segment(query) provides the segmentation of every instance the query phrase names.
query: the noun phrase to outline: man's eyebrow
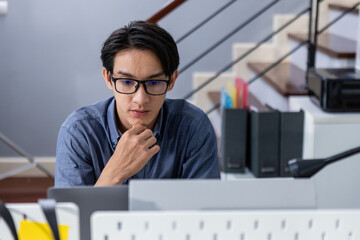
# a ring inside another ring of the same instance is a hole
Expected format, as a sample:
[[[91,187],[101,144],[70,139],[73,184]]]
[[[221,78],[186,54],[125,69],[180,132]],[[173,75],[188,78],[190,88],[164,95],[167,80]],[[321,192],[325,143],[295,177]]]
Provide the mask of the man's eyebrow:
[[[117,73],[124,76],[135,79],[136,77],[133,75],[129,73],[122,71],[118,71]],[[159,72],[159,73],[154,74],[147,77],[147,79],[150,79],[158,77],[162,75],[164,75],[164,73],[163,72]]]
[[[148,77],[149,79],[158,77],[165,74],[162,72],[159,73],[151,75]]]
[[[131,74],[126,72],[120,71],[116,72],[121,75],[123,75],[131,78],[135,78],[136,77]]]

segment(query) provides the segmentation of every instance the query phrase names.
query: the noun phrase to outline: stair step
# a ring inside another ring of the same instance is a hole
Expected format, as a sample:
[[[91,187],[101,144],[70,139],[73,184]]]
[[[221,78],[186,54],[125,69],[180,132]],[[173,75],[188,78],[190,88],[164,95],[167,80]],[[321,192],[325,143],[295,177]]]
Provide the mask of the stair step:
[[[329,3],[329,9],[337,10],[341,11],[345,11],[353,6],[352,4],[346,3]],[[350,13],[355,14],[359,14],[359,8],[355,8],[355,9],[350,12]]]
[[[318,44],[317,49],[322,52],[332,57],[337,58],[355,58],[356,50],[356,42],[352,40],[335,35],[333,34],[323,33],[318,36]],[[298,42],[303,42],[303,41],[308,39],[308,35],[306,34],[289,33],[288,36],[289,38],[294,40]]]
[[[354,41],[357,41],[357,31],[353,31],[357,29],[357,28],[359,16],[358,15],[359,10],[357,9],[352,10],[351,12],[341,17],[341,15],[347,10],[351,8],[355,5],[355,2],[351,3],[347,2],[349,3],[333,3],[328,5],[330,10],[329,13],[329,18],[330,16],[329,22],[337,19],[340,17],[342,18],[341,19],[331,26],[329,28],[328,32],[342,37],[350,39]]]
[[[220,91],[209,91],[208,94],[208,96],[213,106],[215,106],[220,103],[220,93],[221,95]],[[220,108],[215,109],[220,112]]]
[[[308,93],[305,88],[306,82],[305,77],[307,73],[296,66],[292,64],[287,62],[283,62],[278,65],[269,71],[264,75],[262,77],[265,81],[275,89],[280,94],[285,97],[296,95],[307,95]],[[273,63],[249,62],[248,66],[251,70],[257,74],[261,73]]]

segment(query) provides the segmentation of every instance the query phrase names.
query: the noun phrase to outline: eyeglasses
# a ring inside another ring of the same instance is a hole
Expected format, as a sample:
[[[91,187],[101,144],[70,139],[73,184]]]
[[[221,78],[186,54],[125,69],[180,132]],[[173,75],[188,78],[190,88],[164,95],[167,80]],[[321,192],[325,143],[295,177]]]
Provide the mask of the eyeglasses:
[[[146,93],[150,95],[161,95],[165,94],[168,88],[169,83],[170,85],[170,80],[145,80],[141,81],[133,79],[127,78],[116,78],[112,77],[112,81],[114,82],[115,88],[118,93],[125,94],[132,94],[136,92],[141,84],[143,84]]]

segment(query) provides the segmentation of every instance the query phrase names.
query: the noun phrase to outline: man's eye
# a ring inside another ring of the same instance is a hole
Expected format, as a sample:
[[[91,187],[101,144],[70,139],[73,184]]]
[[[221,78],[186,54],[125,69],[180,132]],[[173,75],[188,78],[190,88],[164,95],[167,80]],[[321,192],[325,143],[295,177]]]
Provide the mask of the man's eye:
[[[121,83],[124,85],[133,85],[134,83],[134,81],[130,80],[121,80]]]
[[[162,83],[159,81],[150,81],[146,83],[148,84],[146,85],[153,86],[158,85]]]

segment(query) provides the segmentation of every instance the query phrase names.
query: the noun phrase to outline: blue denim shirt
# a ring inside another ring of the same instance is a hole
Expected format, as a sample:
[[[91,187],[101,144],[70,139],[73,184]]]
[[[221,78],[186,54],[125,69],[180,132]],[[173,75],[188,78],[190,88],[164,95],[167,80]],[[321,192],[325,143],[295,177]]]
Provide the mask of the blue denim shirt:
[[[184,100],[174,100],[166,99],[160,111],[152,134],[157,138],[157,143],[160,147],[160,151],[152,157],[142,170],[129,179],[175,178],[220,178],[216,138],[213,128],[206,114],[199,109]],[[55,187],[67,187],[83,185],[94,185],[108,161],[113,154],[121,134],[116,126],[115,115],[115,98],[111,97],[95,104],[83,107],[72,113],[61,126],[58,137],[56,155]],[[124,183],[128,183],[128,178]]]

